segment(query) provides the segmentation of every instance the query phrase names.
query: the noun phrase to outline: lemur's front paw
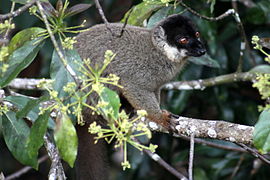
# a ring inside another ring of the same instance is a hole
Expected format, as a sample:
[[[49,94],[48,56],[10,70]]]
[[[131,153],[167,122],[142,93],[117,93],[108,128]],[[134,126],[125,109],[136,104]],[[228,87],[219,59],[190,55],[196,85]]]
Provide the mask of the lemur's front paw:
[[[166,129],[170,132],[168,133],[173,133],[175,130],[175,126],[178,124],[176,123],[177,121],[175,120],[179,118],[179,115],[176,115],[166,110],[162,110],[162,114],[164,117],[164,125],[162,126],[166,127]]]

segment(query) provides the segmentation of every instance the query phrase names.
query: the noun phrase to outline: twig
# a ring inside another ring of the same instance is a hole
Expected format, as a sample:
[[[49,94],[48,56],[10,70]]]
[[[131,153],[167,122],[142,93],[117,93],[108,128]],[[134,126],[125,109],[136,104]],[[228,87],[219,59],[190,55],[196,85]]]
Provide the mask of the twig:
[[[212,142],[202,139],[198,138],[195,138],[194,141],[196,143],[209,146],[212,147],[221,149],[231,151],[241,152],[243,153],[247,153],[249,152],[244,149],[243,148],[230,146],[219,144]],[[185,136],[181,135],[177,136],[181,138],[182,138],[182,139],[190,141],[190,137]]]
[[[178,178],[178,179],[183,180],[188,180],[188,178],[186,177],[171,166],[165,161],[157,154],[152,152],[149,150],[143,149],[143,152],[148,155],[151,159],[155,161],[160,165],[170,172],[172,174]],[[142,143],[139,140],[134,138],[133,140],[137,142],[138,143]]]
[[[238,1],[246,6],[246,7],[251,8],[257,5],[251,0],[240,0]]]
[[[39,0],[37,0],[36,3],[40,12],[41,15],[44,21],[45,25],[50,37],[56,51],[60,59],[64,66],[67,71],[72,77],[76,83],[79,88],[80,85],[80,81],[77,76],[75,72],[69,64],[67,64],[66,60],[58,44],[52,31],[50,27],[50,25],[46,16],[44,12],[44,10]]]
[[[224,13],[217,17],[210,17],[202,15],[194,10],[192,9],[184,3],[183,2],[182,0],[179,0],[179,3],[184,7],[190,12],[195,15],[203,19],[210,21],[218,21],[223,19],[229,16],[229,15],[233,15],[235,13],[234,9],[230,9],[228,10]]]
[[[4,36],[3,39],[3,40],[7,40],[8,43],[8,38],[10,30],[10,26],[6,31]],[[12,1],[12,6],[10,12],[11,13],[13,13],[15,8],[15,4],[17,3],[13,2]],[[11,16],[8,21],[9,21],[9,24],[11,24],[12,18]]]
[[[110,32],[113,36],[117,36],[111,29],[108,21],[107,18],[106,18],[101,6],[99,2],[99,0],[94,0],[96,5],[96,9],[97,8],[102,19],[105,24],[106,27]]]
[[[36,3],[36,0],[34,0],[26,4],[20,8],[13,12],[11,12],[7,14],[1,15],[0,13],[0,21],[3,20],[15,17],[19,15],[30,8],[34,4]]]
[[[192,133],[190,137],[190,143],[189,158],[189,166],[188,168],[189,180],[193,180],[193,168],[194,152],[194,133]]]
[[[256,157],[267,164],[269,164],[270,166],[270,160],[268,159],[263,155],[262,155],[256,150],[252,148],[251,148],[245,144],[243,143],[237,143],[237,144],[245,149],[249,152],[254,156]]]
[[[253,65],[256,65],[254,58],[251,53],[251,49],[248,42],[244,28],[244,27],[239,16],[237,2],[233,0],[232,1],[232,6],[235,12],[235,14],[234,16],[240,33],[241,37],[239,60],[238,66],[237,68],[237,72],[241,72],[242,71],[243,63],[243,57],[245,49],[247,49],[249,53],[250,58],[252,61]]]
[[[186,81],[174,82],[168,83],[163,86],[164,89],[168,89],[168,90],[172,89],[179,90],[192,90],[197,89],[202,90],[206,88],[207,87],[214,86],[222,84],[231,83],[241,81],[251,81],[255,80],[257,74],[249,72],[245,72],[243,73],[235,73],[224,75],[219,76],[207,79],[202,79],[190,81]]]
[[[250,172],[250,176],[254,176],[261,168],[261,167],[263,164],[263,162],[259,159],[254,159],[253,164],[252,170]]]
[[[235,168],[234,169],[233,173],[231,175],[230,180],[233,180],[235,176],[239,170],[241,165],[244,160],[244,154],[242,154]]]
[[[17,178],[18,178],[22,175],[26,173],[32,169],[33,169],[32,167],[28,166],[25,167],[10,175],[5,178],[5,180],[11,180]],[[40,164],[48,159],[48,155],[46,155],[38,159],[38,164]]]
[[[130,10],[121,29],[120,34],[116,34],[115,31],[114,33],[110,26],[110,24],[107,19],[101,6],[99,2],[99,0],[95,0],[96,8],[97,8],[100,15],[107,29],[109,30],[112,35],[112,36],[121,37],[123,35],[125,28],[127,24],[128,19],[130,15],[133,10],[133,8]]]
[[[123,26],[120,33],[119,37],[121,37],[123,34],[126,26],[129,18],[134,8],[132,7],[129,11],[126,18]]]
[[[234,15],[237,25],[238,28],[240,33],[241,39],[240,46],[240,50],[238,63],[237,72],[242,72],[243,64],[243,58],[244,52],[247,46],[247,40],[243,25],[239,16],[238,9],[236,1],[232,1],[232,6],[235,12],[235,15]]]
[[[47,150],[49,157],[50,158],[52,162],[48,176],[48,179],[50,180],[54,180],[56,179],[61,180],[65,180],[66,178],[63,167],[61,163],[61,161],[59,153],[57,148],[53,142],[51,142],[48,134],[47,133],[44,137],[44,143],[45,147]]]
[[[241,36],[240,51],[239,64],[237,70],[237,72],[241,72],[242,68],[242,61],[244,53],[245,48],[247,47],[247,49],[254,65],[256,64],[254,59],[251,53],[246,36],[243,25],[239,16],[239,14],[235,5],[234,4],[233,9],[229,9],[224,13],[217,17],[210,17],[202,15],[194,10],[192,9],[184,3],[183,4],[183,0],[179,0],[179,3],[183,6],[190,12],[195,15],[203,19],[210,21],[217,21],[221,20],[230,15],[234,15],[233,16],[236,22]],[[234,2],[233,0],[232,2]]]
[[[0,172],[0,180],[4,180],[5,178],[4,174],[2,173],[4,172]]]

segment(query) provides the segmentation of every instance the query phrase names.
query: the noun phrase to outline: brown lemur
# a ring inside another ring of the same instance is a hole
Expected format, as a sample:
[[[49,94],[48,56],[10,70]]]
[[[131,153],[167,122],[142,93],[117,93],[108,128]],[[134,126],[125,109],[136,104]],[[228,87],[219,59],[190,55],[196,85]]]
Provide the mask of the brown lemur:
[[[123,88],[112,87],[124,99],[136,110],[142,109],[147,111],[147,116],[149,120],[165,127],[169,127],[169,113],[160,109],[160,87],[174,78],[180,71],[190,56],[198,57],[205,54],[206,50],[199,37],[199,33],[189,18],[179,15],[172,15],[157,24],[153,29],[149,29],[126,25],[122,36],[115,36],[115,34],[120,34],[124,24],[116,23],[112,23],[109,25],[114,35],[102,24],[91,27],[88,31],[80,33],[77,37],[77,43],[75,46],[82,58],[90,58],[92,65],[98,64],[102,65],[104,60],[104,54],[106,50],[112,50],[116,55],[105,71],[103,75],[115,74],[120,78],[119,83]],[[79,141],[79,147],[76,168],[77,178],[84,180],[99,180],[108,179],[107,165],[105,160],[103,142],[100,142],[96,145],[93,144],[93,136],[88,133],[88,124],[94,121],[99,121],[103,117],[93,117],[88,111],[84,111],[84,118],[87,124],[81,127],[77,126],[77,130]]]

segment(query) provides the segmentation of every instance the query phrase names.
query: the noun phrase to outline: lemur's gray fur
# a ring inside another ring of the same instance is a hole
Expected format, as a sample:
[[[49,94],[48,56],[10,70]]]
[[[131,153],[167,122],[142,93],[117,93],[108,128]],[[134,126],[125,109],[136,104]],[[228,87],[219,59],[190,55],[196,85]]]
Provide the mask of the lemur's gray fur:
[[[180,71],[186,62],[189,56],[200,56],[205,53],[205,49],[196,34],[197,32],[189,19],[180,15],[173,15],[157,24],[153,29],[149,29],[132,26],[127,25],[121,37],[113,36],[109,30],[103,24],[92,27],[87,31],[79,34],[76,39],[77,41],[76,48],[83,59],[90,58],[93,67],[97,64],[102,65],[104,58],[104,54],[106,50],[112,50],[116,55],[114,59],[106,69],[104,75],[115,74],[120,77],[119,83],[123,88],[114,88],[121,96],[125,98],[134,109],[143,109],[147,111],[149,119],[163,126],[168,126],[169,114],[161,110],[159,106],[160,92],[160,87],[174,78]],[[96,168],[91,167],[91,162],[99,161],[104,157],[97,154],[93,155],[89,154],[90,158],[79,157],[88,152],[87,145],[80,144],[88,142],[80,139],[81,138],[86,138],[87,134],[86,129],[84,133],[77,134],[85,137],[79,137],[79,145],[78,167],[81,179],[107,179],[105,169],[101,167],[106,164],[96,165]],[[115,23],[110,23],[110,29],[116,34],[120,34],[123,24]],[[97,147],[91,147],[90,150],[102,151]],[[85,120],[91,119],[91,115],[87,114]],[[181,43],[185,37],[188,43]],[[100,173],[90,171],[100,171]]]

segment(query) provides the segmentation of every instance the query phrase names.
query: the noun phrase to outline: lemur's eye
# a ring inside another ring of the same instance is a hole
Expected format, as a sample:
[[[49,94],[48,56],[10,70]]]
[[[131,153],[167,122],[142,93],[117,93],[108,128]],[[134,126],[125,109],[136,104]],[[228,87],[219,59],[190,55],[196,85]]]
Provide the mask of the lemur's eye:
[[[198,39],[200,37],[200,33],[198,32],[196,32],[195,35]]]
[[[181,38],[179,41],[179,43],[183,44],[187,44],[188,43],[188,39],[186,38]]]

